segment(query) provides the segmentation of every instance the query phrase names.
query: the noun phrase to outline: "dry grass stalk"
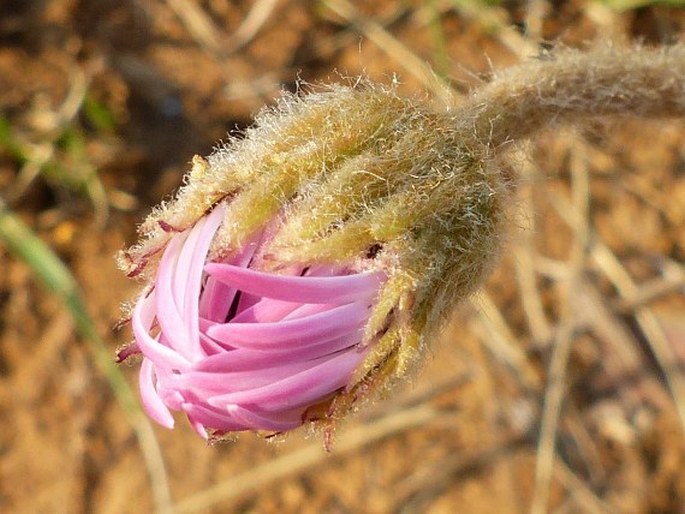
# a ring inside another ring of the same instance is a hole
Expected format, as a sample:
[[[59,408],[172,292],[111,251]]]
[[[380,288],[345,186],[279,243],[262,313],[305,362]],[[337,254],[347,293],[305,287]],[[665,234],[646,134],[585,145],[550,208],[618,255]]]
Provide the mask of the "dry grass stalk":
[[[589,193],[589,181],[587,168],[580,149],[572,154],[571,171],[573,206],[577,215],[575,227],[576,232],[569,260],[569,274],[563,285],[564,289],[562,311],[552,347],[552,354],[548,370],[548,384],[545,395],[536,463],[535,486],[531,510],[532,514],[542,514],[547,511],[552,477],[555,459],[555,446],[558,425],[567,384],[567,367],[577,322],[574,304],[571,300],[577,292],[579,283],[582,281],[589,229],[588,225]]]

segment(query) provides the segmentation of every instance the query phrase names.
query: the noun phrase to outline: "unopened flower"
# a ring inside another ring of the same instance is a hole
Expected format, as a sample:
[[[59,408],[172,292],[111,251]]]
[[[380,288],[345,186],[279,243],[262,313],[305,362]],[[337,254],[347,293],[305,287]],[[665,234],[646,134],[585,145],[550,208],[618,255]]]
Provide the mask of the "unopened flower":
[[[195,157],[191,171],[174,200],[157,208],[141,226],[141,242],[120,254],[120,265],[130,275],[148,280],[130,315],[136,341],[119,352],[119,359],[142,353],[140,387],[146,412],[164,426],[173,426],[172,411],[183,411],[202,436],[249,429],[287,431],[309,420],[335,421],[360,399],[401,377],[455,304],[479,287],[496,258],[512,186],[500,165],[498,150],[555,121],[598,115],[676,116],[685,114],[685,44],[656,50],[639,47],[626,51],[601,45],[587,53],[565,50],[508,70],[478,91],[459,108],[436,110],[423,101],[399,98],[393,90],[364,83],[352,87],[336,86],[302,96],[286,95],[274,109],[263,111],[242,139],[233,139],[206,159]]]
[[[497,152],[514,140],[527,137],[553,120],[572,120],[597,114],[682,115],[685,111],[685,45],[670,49],[621,52],[607,46],[586,54],[568,51],[533,61],[504,73],[457,108],[436,110],[423,101],[399,98],[393,90],[364,84],[353,87],[337,86],[301,97],[286,96],[275,109],[263,112],[243,139],[230,141],[207,159],[196,158],[185,185],[172,202],[157,209],[141,227],[142,242],[122,254],[122,264],[131,276],[148,277],[149,283],[132,313],[136,342],[121,354],[143,353],[141,380],[147,412],[168,427],[172,422],[170,410],[184,411],[202,434],[205,428],[222,432],[246,429],[288,430],[310,419],[335,420],[363,397],[405,374],[409,363],[422,353],[422,343],[433,334],[457,302],[480,286],[498,252],[511,185]],[[328,299],[302,293],[320,283]]]
[[[419,352],[423,336],[433,331],[455,303],[474,290],[490,268],[497,250],[508,186],[500,171],[488,163],[486,146],[466,137],[448,112],[436,112],[423,102],[399,98],[393,90],[365,84],[356,87],[336,86],[300,97],[287,95],[274,110],[264,111],[242,139],[233,140],[206,159],[196,157],[187,180],[173,201],[158,208],[141,227],[142,242],[121,254],[121,266],[131,275],[149,280],[131,313],[135,342],[120,352],[121,360],[134,353],[142,354],[140,386],[144,407],[151,417],[168,428],[173,425],[172,411],[183,411],[200,434],[217,435],[247,429],[286,431],[313,419],[331,423],[362,398],[402,375]]]

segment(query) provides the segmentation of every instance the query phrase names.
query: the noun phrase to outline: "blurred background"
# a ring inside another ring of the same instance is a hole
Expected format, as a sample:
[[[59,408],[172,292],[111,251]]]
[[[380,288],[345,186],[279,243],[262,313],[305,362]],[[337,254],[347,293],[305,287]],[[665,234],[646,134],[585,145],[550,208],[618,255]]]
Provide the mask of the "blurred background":
[[[131,339],[130,327],[116,328],[121,304],[133,298],[139,286],[116,270],[114,253],[135,240],[136,223],[179,185],[193,154],[207,155],[226,133],[249,126],[252,115],[301,80],[315,83],[364,74],[380,82],[399,81],[401,92],[443,99],[445,86],[463,96],[498,70],[562,44],[579,48],[598,40],[651,45],[672,44],[685,38],[685,6],[682,1],[616,0],[429,0],[425,1],[273,0],[5,0],[0,3],[0,425],[0,513],[222,513],[226,512],[383,513],[685,513],[685,122],[680,120],[593,120],[581,126],[554,127],[508,153],[507,168],[521,180],[503,260],[482,293],[456,311],[449,329],[429,347],[423,366],[388,398],[364,407],[338,429],[330,454],[324,451],[320,436],[303,430],[273,442],[250,433],[218,446],[206,446],[181,419],[173,432],[151,425],[138,411],[136,367],[113,366],[114,350]]]

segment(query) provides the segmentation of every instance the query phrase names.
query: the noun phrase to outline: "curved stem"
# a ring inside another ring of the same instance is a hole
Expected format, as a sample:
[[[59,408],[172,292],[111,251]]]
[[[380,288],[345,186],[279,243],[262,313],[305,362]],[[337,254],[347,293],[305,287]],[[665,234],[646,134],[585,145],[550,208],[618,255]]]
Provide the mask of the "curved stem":
[[[566,49],[553,52],[498,73],[490,83],[478,89],[468,102],[454,112],[454,118],[466,133],[470,133],[479,141],[496,147],[511,140],[527,138],[540,129],[558,122],[570,122],[583,118],[602,116],[674,117],[685,115],[685,43],[669,47],[649,48],[641,46],[623,49],[607,45],[600,45],[586,52]]]

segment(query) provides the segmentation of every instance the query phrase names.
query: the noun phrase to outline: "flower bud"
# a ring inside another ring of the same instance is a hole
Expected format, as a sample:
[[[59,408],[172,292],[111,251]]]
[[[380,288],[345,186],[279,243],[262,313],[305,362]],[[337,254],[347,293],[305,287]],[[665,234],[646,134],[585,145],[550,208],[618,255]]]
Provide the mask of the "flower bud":
[[[172,410],[185,412],[200,434],[220,434],[247,429],[286,431],[313,419],[331,423],[364,396],[404,374],[426,337],[434,332],[456,303],[481,284],[497,253],[509,184],[493,163],[489,147],[453,119],[449,111],[437,112],[425,101],[399,98],[391,88],[359,83],[355,87],[335,86],[302,96],[286,95],[275,108],[263,111],[242,139],[231,140],[206,159],[195,157],[192,169],[174,200],[157,208],[141,226],[142,242],[120,255],[120,263],[130,276],[141,276],[150,281],[131,312],[135,342],[120,352],[120,359],[141,352],[141,393],[147,413],[164,426],[173,427]]]

